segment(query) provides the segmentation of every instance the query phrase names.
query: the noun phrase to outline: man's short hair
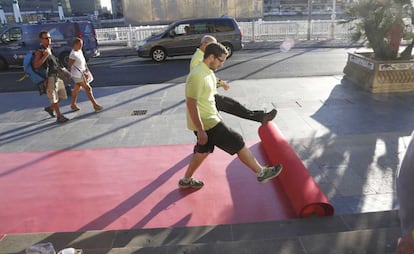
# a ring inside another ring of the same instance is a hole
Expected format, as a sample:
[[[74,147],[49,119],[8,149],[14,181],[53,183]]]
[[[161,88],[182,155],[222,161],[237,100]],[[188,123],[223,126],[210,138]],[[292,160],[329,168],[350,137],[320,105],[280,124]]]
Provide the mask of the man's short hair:
[[[45,30],[43,30],[38,34],[40,35],[38,35],[40,39],[44,37],[42,36],[49,33],[49,32]]]
[[[214,55],[217,58],[224,54],[227,56],[228,54],[228,52],[224,45],[220,44],[222,43],[210,43],[206,48],[204,54],[204,59],[208,58],[210,55]]]
[[[204,35],[201,40],[201,44],[206,43],[208,43],[217,42],[216,38],[214,36],[208,35]]]

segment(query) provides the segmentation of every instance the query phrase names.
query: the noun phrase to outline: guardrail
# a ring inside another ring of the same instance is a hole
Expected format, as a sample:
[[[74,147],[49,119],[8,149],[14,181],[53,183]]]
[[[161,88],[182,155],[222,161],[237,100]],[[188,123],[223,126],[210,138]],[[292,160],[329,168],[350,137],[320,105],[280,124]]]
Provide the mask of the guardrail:
[[[328,20],[312,20],[309,27],[308,21],[298,20],[300,21],[265,21],[243,22],[238,23],[242,32],[244,42],[269,41],[282,41],[288,37],[298,40],[307,40],[309,35],[310,40],[319,40],[338,39],[351,42],[350,28],[353,24],[341,24]],[[167,25],[158,25],[154,26],[134,26],[96,29],[97,38],[100,45],[116,44],[121,44],[130,47],[135,47],[137,42],[144,39],[154,33],[160,32],[168,27]]]

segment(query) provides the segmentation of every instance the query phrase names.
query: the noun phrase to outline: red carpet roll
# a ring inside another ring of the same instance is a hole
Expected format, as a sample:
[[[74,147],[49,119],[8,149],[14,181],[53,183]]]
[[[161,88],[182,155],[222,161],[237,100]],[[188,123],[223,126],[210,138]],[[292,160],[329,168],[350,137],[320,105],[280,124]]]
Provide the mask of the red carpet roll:
[[[300,217],[307,217],[313,214],[320,216],[332,216],[335,210],[328,200],[293,149],[291,147],[275,124],[271,123],[259,127],[259,135],[266,154],[269,159],[274,165],[279,163],[283,163],[283,170],[278,177],[279,182],[280,182],[296,213]]]

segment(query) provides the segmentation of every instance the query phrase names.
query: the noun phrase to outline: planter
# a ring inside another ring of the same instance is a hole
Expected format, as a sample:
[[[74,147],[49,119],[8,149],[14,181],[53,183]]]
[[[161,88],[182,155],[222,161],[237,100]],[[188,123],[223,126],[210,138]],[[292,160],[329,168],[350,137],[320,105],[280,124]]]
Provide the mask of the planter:
[[[348,60],[343,72],[345,74],[344,78],[370,92],[375,93],[406,92],[410,92],[414,91],[414,60],[376,60],[370,57],[373,53],[348,53]]]

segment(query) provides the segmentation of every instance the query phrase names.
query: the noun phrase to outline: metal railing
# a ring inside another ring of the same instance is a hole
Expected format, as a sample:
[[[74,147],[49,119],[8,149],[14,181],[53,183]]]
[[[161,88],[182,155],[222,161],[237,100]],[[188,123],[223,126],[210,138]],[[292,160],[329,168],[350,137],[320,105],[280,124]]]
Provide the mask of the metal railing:
[[[346,41],[351,41],[350,29],[353,24],[341,24],[328,20],[312,20],[309,27],[308,21],[300,20],[296,21],[265,21],[243,22],[238,22],[243,35],[243,42],[268,41],[283,41],[287,36],[296,40],[307,40],[308,36],[312,40],[319,40],[338,39]],[[144,39],[154,33],[159,32],[167,28],[167,25],[158,25],[154,26],[130,26],[126,27],[106,28],[96,29],[97,38],[100,45],[109,44],[123,44],[134,48],[137,42]]]

